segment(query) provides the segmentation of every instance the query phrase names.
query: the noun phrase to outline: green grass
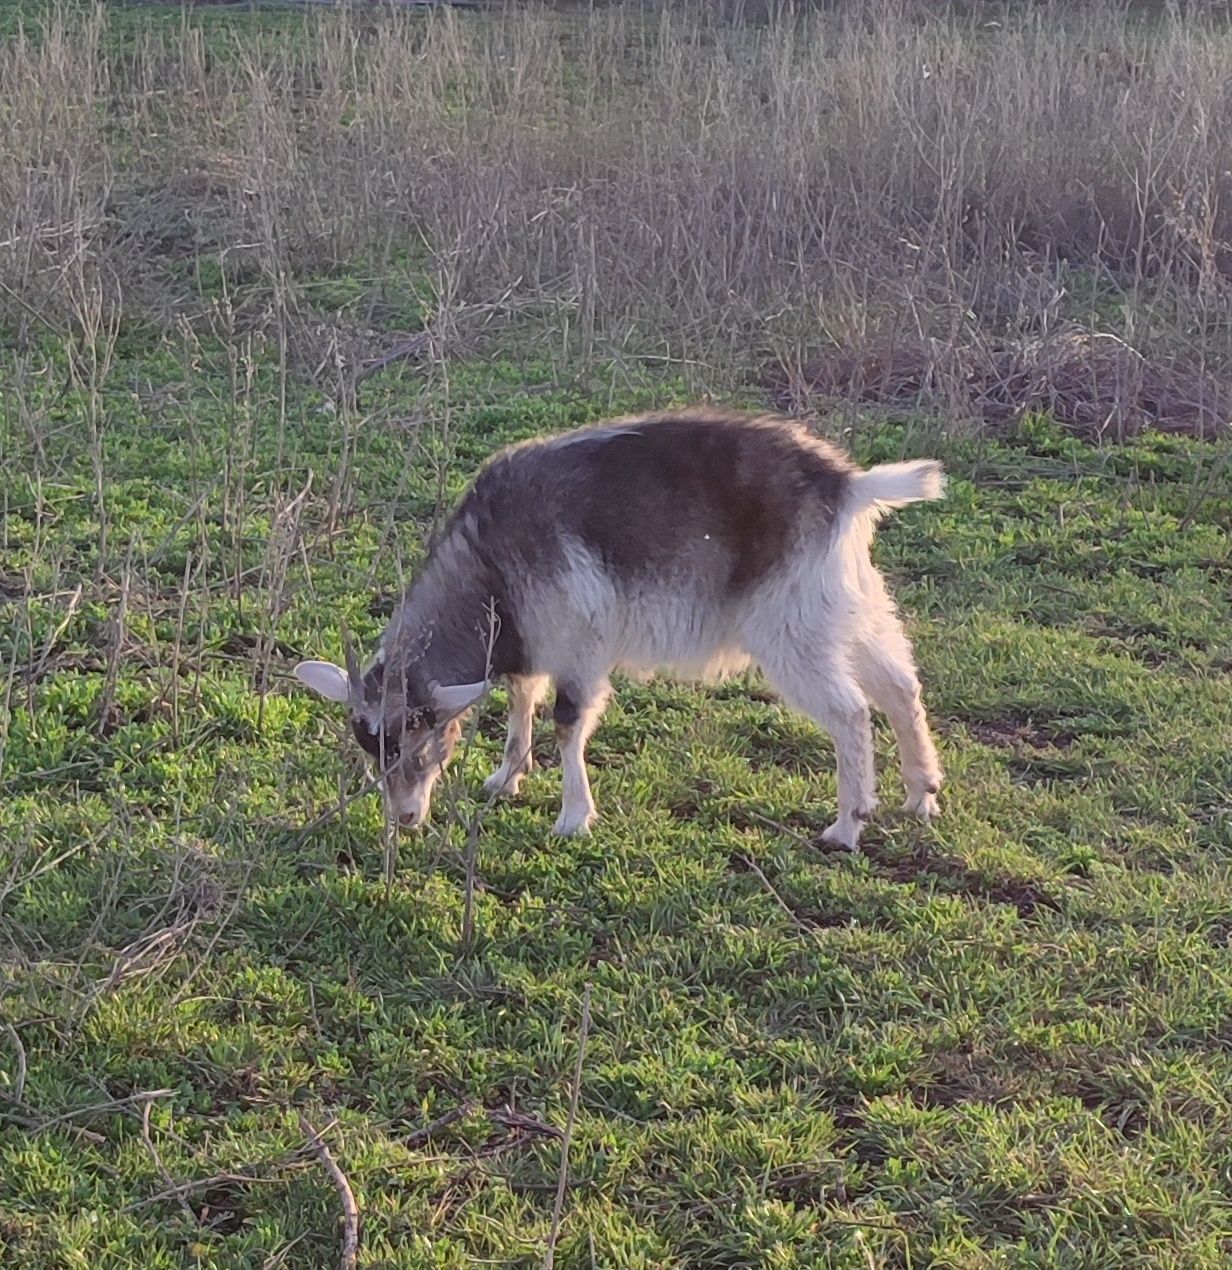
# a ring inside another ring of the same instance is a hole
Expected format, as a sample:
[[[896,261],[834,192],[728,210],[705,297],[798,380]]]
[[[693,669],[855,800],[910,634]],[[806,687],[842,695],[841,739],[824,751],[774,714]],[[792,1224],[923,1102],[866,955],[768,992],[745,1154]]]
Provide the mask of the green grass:
[[[481,715],[424,836],[403,839],[389,882],[376,798],[339,802],[366,780],[343,721],[291,680],[299,656],[339,656],[343,621],[370,648],[439,516],[498,444],[688,397],[684,384],[639,370],[631,350],[663,338],[691,377],[723,396],[773,331],[863,330],[933,295],[946,340],[974,294],[946,244],[920,256],[918,210],[934,207],[931,173],[966,155],[944,196],[993,191],[984,271],[1036,281],[1037,255],[1006,261],[1000,225],[1056,224],[1093,172],[1116,172],[1152,240],[1156,200],[1180,188],[1200,202],[1218,150],[1222,82],[1203,26],[1179,29],[1129,96],[1074,64],[1083,41],[1135,52],[1138,35],[1110,10],[1074,37],[905,23],[803,43],[624,21],[569,44],[547,19],[421,23],[277,10],[108,6],[96,47],[109,72],[96,114],[72,106],[95,82],[90,6],[66,5],[68,35],[40,32],[41,4],[0,3],[0,34],[56,47],[12,57],[15,227],[39,226],[35,255],[11,232],[0,352],[0,1263],[34,1267],[328,1266],[339,1260],[339,1198],[299,1119],[320,1130],[359,1198],[365,1266],[541,1265],[547,1248],[587,986],[591,1004],[556,1265],[563,1267],[1224,1266],[1232,1256],[1232,489],[1228,446],[1157,437],[1094,449],[1039,418],[1000,438],[973,438],[924,417],[862,423],[844,439],[864,462],[935,453],[953,476],[947,501],[896,515],[876,543],[914,637],[948,780],[932,829],[884,810],[854,859],[817,849],[835,797],[831,744],[749,678],[704,691],[670,682],[622,686],[589,751],[601,822],[591,840],[553,841],[560,782],[547,725],[521,800],[487,809],[474,799],[502,749],[501,694]],[[1218,365],[1225,343],[1208,277],[1191,308],[1193,242],[1156,277],[1115,275],[1079,234],[1055,292],[1084,324],[1143,332],[1148,352],[1185,338]],[[801,223],[787,173],[851,173],[834,236],[795,252]],[[451,360],[392,366],[347,394],[348,367],[437,322]],[[1073,143],[1067,94],[1076,74],[1091,85],[1090,145]],[[832,122],[835,133],[789,139],[764,106]],[[900,801],[888,729],[877,726],[883,806]],[[734,174],[750,232],[710,205]],[[1145,197],[1137,177],[1175,149],[1179,166]],[[905,186],[918,124],[944,117]],[[958,71],[920,78],[936,47],[954,51]],[[621,362],[597,367],[577,349],[623,349]],[[509,84],[535,91],[508,117]],[[468,840],[478,847],[468,926]]]
[[[248,40],[256,36],[270,36],[283,43],[300,38],[312,13],[292,1],[264,0],[248,9],[232,3],[183,6],[167,3],[136,3],[107,4],[106,24],[112,52],[123,52],[140,38],[163,36],[176,39],[186,30],[199,30],[212,42],[213,52],[224,53],[237,47],[235,36]],[[59,16],[71,23],[88,19],[98,7],[93,0],[0,0],[0,36],[11,37],[20,33],[31,39],[40,39],[47,25]]]
[[[601,824],[585,842],[550,839],[560,789],[547,727],[521,801],[482,811],[470,800],[499,755],[503,718],[486,710],[426,836],[404,839],[392,887],[384,883],[378,806],[371,796],[304,832],[361,774],[341,721],[288,678],[298,655],[338,655],[341,618],[370,644],[402,576],[420,556],[444,461],[449,499],[499,442],[680,398],[678,385],[597,376],[583,393],[532,364],[461,365],[423,385],[391,373],[365,386],[364,415],[346,421],[312,393],[291,390],[283,422],[269,356],[232,370],[223,347],[183,348],[127,334],[102,393],[104,557],[84,397],[55,349],[6,355],[0,368],[5,699],[0,776],[0,1260],[25,1266],[323,1266],[337,1261],[339,1199],[300,1130],[299,1112],[324,1132],[363,1209],[362,1265],[539,1265],[548,1236],[585,984],[594,994],[557,1264],[565,1266],[1221,1266],[1232,1251],[1232,918],[1232,799],[1227,790],[1232,698],[1232,496],[1215,447],[1161,437],[1096,451],[1038,422],[1000,443],[871,423],[853,442],[862,461],[940,452],[953,476],[947,501],[898,514],[876,546],[909,619],[947,772],[943,819],[931,830],[884,811],[855,859],[821,853],[813,844],[835,801],[830,742],[748,680],[705,691],[673,684],[623,685],[590,750]],[[463,946],[465,826],[480,813],[473,946]],[[888,730],[878,727],[883,802],[899,800]],[[331,517],[333,477],[349,446],[351,473]],[[279,513],[313,474],[298,520]]]

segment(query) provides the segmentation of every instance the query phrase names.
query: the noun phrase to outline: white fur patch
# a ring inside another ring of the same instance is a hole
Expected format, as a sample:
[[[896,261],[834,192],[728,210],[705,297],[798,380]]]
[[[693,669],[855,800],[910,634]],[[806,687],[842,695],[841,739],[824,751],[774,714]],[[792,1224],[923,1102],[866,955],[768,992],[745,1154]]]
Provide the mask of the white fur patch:
[[[640,433],[640,429],[632,425],[616,425],[579,429],[553,438],[546,442],[546,448],[561,449],[588,442],[602,442],[623,435],[636,435]]]

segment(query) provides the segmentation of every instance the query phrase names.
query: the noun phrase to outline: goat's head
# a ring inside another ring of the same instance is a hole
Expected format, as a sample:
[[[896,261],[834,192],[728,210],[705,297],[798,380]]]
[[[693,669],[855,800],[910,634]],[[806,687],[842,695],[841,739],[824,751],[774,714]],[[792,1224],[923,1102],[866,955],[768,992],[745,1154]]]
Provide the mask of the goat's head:
[[[366,672],[362,673],[350,641],[345,642],[347,669],[326,661],[304,661],[295,667],[295,676],[320,696],[348,707],[352,731],[380,776],[387,817],[402,828],[418,828],[428,817],[433,786],[450,761],[462,733],[461,717],[485,693],[487,682],[446,686],[424,678],[415,663],[392,670],[386,664],[382,649]]]

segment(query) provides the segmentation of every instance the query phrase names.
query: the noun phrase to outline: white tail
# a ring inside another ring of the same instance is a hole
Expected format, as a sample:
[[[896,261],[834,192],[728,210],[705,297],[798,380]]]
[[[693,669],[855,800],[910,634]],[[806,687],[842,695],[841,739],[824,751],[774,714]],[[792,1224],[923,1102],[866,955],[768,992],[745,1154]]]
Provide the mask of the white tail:
[[[940,498],[945,488],[945,478],[940,463],[934,460],[917,460],[880,465],[855,475],[851,480],[846,496],[847,509],[857,515],[879,507],[885,509],[901,506],[914,502]]]

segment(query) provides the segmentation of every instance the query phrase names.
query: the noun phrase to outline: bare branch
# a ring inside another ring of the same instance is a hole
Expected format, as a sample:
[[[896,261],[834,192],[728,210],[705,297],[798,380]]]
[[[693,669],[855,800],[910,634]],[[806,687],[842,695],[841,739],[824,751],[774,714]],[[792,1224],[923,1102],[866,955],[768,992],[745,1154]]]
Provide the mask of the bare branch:
[[[769,880],[764,872],[751,857],[743,854],[738,857],[760,880],[764,888],[791,921],[800,929],[812,935],[816,934],[816,928],[800,917],[787,903]]]
[[[303,1113],[299,1114],[299,1123],[311,1146],[325,1169],[338,1192],[342,1203],[344,1224],[340,1270],[353,1270],[357,1263],[359,1240],[359,1211],[350,1184],[325,1143]]]
[[[470,1111],[472,1103],[465,1102],[448,1111],[419,1129],[412,1132],[405,1140],[405,1145],[409,1148],[413,1149],[425,1144],[437,1133],[461,1119]]]
[[[531,1116],[516,1111],[508,1107],[488,1110],[488,1117],[493,1123],[531,1135],[561,1139],[565,1138],[563,1132],[555,1126]]]
[[[83,597],[83,589],[80,582],[69,598],[69,602],[62,618],[45,642],[43,650],[37,662],[29,669],[28,678],[31,683],[36,682],[42,675],[58,641],[71,622]]]
[[[17,1115],[10,1112],[0,1112],[0,1118],[8,1119],[23,1124],[34,1132],[43,1132],[89,1114],[119,1110],[134,1106],[150,1100],[175,1096],[175,1090],[164,1089],[162,1090],[146,1091],[68,1111],[56,1116],[46,1119]]]
[[[569,1112],[562,1140],[560,1167],[552,1223],[542,1270],[553,1270],[556,1244],[558,1239],[568,1181],[568,1165],[571,1142],[579,1100],[582,1073],[590,1022],[591,984],[585,986],[583,997],[577,1060],[573,1077]]]
[[[197,1217],[185,1198],[183,1189],[177,1185],[162,1161],[160,1154],[153,1140],[150,1128],[150,1119],[153,1103],[152,1099],[143,1103],[141,1116],[142,1138],[160,1175],[169,1188],[165,1195],[176,1200],[192,1224],[198,1223]]]

